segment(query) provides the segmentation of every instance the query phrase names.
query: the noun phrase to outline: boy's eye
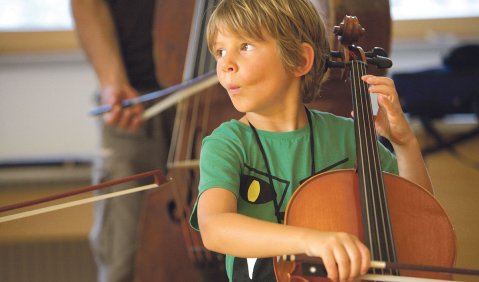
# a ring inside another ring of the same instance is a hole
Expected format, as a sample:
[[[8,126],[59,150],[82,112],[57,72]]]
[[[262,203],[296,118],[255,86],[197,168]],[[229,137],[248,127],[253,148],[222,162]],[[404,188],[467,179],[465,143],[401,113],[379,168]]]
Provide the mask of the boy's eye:
[[[252,44],[248,43],[243,43],[241,47],[241,50],[248,51],[254,50],[252,49],[254,48]]]
[[[216,50],[216,57],[219,58],[224,56],[226,52],[227,51],[223,49],[220,49]]]

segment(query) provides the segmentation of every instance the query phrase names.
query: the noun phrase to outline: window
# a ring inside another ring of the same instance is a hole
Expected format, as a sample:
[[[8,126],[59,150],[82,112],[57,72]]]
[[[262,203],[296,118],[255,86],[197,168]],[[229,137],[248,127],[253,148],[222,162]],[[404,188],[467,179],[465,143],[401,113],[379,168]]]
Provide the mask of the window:
[[[73,28],[73,23],[70,12],[70,1],[66,0],[0,0],[0,31],[27,31],[50,30],[69,30]],[[393,19],[398,20],[443,18],[468,17],[479,17],[479,0],[390,0],[391,10]]]
[[[32,52],[68,51],[79,49],[76,36],[73,31],[73,22],[71,14],[69,0],[0,0],[0,54]],[[477,37],[479,22],[479,0],[390,0],[391,12],[394,20],[393,33],[394,38],[423,38],[431,34],[442,33],[453,33],[463,37]]]
[[[70,10],[70,1],[66,0],[0,0],[0,31],[37,31],[60,30],[71,30],[73,26]]]
[[[392,18],[395,20],[429,19],[440,18],[479,17],[479,0],[399,0],[390,0]]]

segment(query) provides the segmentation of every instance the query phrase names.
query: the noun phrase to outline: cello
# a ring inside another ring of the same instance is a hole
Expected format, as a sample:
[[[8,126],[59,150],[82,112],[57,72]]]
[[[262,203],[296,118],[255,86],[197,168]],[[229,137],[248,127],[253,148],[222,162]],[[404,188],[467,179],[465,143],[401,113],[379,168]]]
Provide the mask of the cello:
[[[312,177],[305,182],[294,192],[286,209],[284,224],[318,229],[324,231],[338,231],[354,234],[369,247],[373,260],[414,265],[430,265],[447,268],[453,265],[456,253],[454,229],[446,213],[431,193],[419,186],[398,176],[382,172],[380,161],[371,103],[367,84],[361,80],[368,65],[375,65],[381,68],[390,67],[391,63],[380,49],[375,49],[371,52],[364,52],[356,43],[365,31],[360,25],[356,17],[346,16],[340,26],[335,27],[334,31],[341,43],[340,52],[332,52],[331,56],[337,59],[328,63],[329,67],[343,67],[348,69],[353,103],[357,169],[329,171]],[[326,281],[318,260],[306,258],[295,260],[285,257],[279,257],[274,260],[275,273],[278,281]],[[373,269],[372,274],[385,275],[424,277],[438,279],[450,279],[450,274],[410,270],[379,270]]]

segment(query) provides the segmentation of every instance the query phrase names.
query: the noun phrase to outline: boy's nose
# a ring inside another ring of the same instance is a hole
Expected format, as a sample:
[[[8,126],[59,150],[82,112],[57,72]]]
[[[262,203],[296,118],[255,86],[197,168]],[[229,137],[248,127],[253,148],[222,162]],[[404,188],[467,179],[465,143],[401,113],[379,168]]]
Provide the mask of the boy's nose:
[[[237,70],[237,66],[230,56],[225,56],[222,61],[221,63],[222,65],[222,71],[225,72],[234,72]]]
[[[226,72],[232,72],[236,69],[231,65],[230,65],[224,68],[225,73]]]

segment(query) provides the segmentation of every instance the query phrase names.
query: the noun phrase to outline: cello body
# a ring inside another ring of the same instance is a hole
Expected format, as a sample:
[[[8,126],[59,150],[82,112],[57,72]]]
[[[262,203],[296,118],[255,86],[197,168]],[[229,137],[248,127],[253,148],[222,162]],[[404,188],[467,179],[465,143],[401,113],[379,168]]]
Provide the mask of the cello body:
[[[405,179],[388,173],[384,173],[384,179],[389,210],[397,254],[397,262],[421,265],[429,265],[450,267],[454,264],[455,256],[455,236],[452,225],[443,208],[428,191]],[[352,233],[364,242],[364,233],[362,221],[363,213],[361,208],[357,172],[351,169],[326,172],[311,178],[298,188],[292,196],[285,215],[285,224],[313,228],[324,231],[336,231]],[[401,275],[442,279],[451,279],[449,274],[412,271],[401,271]],[[310,281],[330,281],[325,278],[312,275],[305,275],[308,271],[298,263],[292,275],[299,275]]]

